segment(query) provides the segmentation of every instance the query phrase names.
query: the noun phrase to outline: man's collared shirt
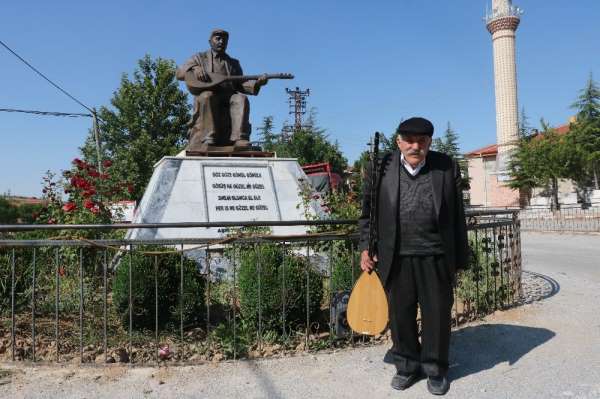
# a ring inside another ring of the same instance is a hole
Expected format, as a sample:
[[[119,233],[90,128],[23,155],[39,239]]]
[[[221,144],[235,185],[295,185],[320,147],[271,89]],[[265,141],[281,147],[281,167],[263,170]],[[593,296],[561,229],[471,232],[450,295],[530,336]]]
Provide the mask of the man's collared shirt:
[[[404,156],[402,152],[401,155],[401,163],[407,171],[411,176],[416,176],[425,165],[426,161],[425,159],[422,161],[414,168],[406,161]]]

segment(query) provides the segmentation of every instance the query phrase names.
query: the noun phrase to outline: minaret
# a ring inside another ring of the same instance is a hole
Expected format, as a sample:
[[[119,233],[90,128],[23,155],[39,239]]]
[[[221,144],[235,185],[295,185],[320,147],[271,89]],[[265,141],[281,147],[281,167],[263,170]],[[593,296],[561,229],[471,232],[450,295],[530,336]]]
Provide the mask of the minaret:
[[[496,108],[497,141],[498,147],[497,164],[498,180],[506,180],[507,164],[510,153],[515,147],[518,139],[518,114],[516,68],[515,53],[515,33],[519,24],[522,11],[513,5],[511,0],[492,0],[492,11],[486,15],[487,30],[492,34],[494,65]]]

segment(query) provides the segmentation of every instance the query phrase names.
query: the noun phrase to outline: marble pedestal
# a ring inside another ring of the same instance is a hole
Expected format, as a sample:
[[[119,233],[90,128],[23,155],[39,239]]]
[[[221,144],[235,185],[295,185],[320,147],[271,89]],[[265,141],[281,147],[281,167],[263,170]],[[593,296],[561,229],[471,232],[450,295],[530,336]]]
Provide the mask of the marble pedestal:
[[[154,172],[133,218],[133,223],[200,222],[227,222],[306,220],[306,214],[324,218],[328,216],[321,210],[319,199],[312,199],[305,204],[302,198],[302,192],[311,191],[307,178],[296,159],[284,158],[260,158],[206,157],[184,156],[186,157],[164,157],[155,165]],[[224,228],[170,228],[168,229],[137,229],[129,231],[128,238],[138,239],[221,238],[226,236],[228,231]],[[284,226],[272,228],[272,235],[297,235],[307,232],[307,226]]]

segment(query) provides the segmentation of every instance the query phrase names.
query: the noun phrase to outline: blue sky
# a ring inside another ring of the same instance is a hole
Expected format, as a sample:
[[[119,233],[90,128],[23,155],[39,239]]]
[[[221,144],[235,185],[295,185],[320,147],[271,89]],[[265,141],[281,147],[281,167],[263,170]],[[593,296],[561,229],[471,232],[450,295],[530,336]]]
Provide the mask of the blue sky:
[[[291,72],[297,76],[294,81],[271,81],[258,97],[251,98],[251,121],[256,128],[264,116],[273,115],[278,129],[285,120],[289,120],[285,87],[310,88],[309,106],[317,107],[319,124],[338,142],[349,161],[356,159],[375,130],[392,133],[400,119],[420,114],[432,120],[440,134],[449,120],[459,136],[463,152],[495,142],[495,123],[491,39],[482,20],[488,0],[458,0],[312,1],[168,1],[34,1],[5,3],[0,14],[0,39],[69,92],[89,106],[108,105],[123,73],[131,73],[144,53],[183,62],[189,55],[206,48],[210,29],[220,27],[230,31],[229,55],[239,58],[246,73]],[[517,35],[519,101],[535,126],[541,116],[554,125],[565,123],[573,112],[569,107],[592,71],[600,82],[599,0],[522,0],[513,2],[525,10]],[[68,167],[86,136],[91,120],[0,113],[0,193],[10,192],[16,195],[40,195],[42,175],[48,170],[59,171]],[[86,111],[32,72],[0,46],[0,107],[69,112]]]

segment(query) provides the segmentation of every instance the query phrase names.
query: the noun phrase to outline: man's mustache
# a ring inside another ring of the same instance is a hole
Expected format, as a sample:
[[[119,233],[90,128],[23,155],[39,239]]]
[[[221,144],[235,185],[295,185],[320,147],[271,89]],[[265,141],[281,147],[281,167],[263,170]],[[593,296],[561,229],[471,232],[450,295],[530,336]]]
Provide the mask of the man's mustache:
[[[422,155],[424,153],[423,150],[409,150],[408,155]]]

